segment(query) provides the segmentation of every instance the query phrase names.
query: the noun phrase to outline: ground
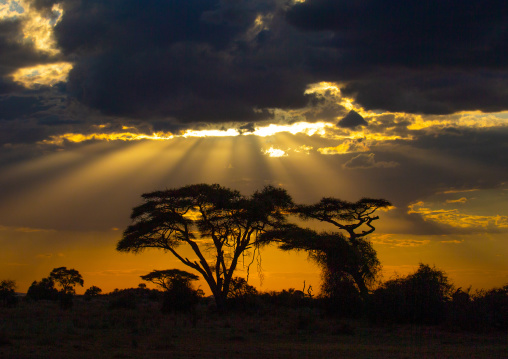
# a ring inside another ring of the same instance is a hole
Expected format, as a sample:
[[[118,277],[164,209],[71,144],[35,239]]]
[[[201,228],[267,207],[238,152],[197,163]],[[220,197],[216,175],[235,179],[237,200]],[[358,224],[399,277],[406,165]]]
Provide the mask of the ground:
[[[444,327],[406,326],[373,326],[362,320],[338,320],[325,317],[308,308],[271,308],[248,314],[238,312],[220,315],[203,306],[199,308],[196,316],[184,315],[160,314],[158,303],[150,302],[139,305],[137,309],[108,309],[108,301],[95,299],[89,302],[75,298],[73,309],[64,311],[54,302],[21,303],[15,308],[0,308],[0,358],[156,358],[315,358],[505,358],[508,351],[508,332],[471,333]]]

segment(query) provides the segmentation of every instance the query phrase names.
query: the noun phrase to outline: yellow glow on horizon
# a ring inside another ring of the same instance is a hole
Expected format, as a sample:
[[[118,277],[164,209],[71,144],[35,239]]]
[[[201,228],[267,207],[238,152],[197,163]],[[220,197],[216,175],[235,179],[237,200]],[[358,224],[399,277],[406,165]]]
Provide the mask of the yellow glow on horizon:
[[[320,135],[324,135],[326,133],[326,129],[335,127],[335,125],[330,123],[320,122],[313,123],[303,122],[299,122],[287,125],[283,125],[271,124],[267,126],[263,127],[257,127],[252,134],[257,136],[264,137],[272,136],[279,133],[283,132],[287,132],[293,134],[303,133],[309,136],[316,134]]]
[[[187,130],[180,136],[185,138],[190,137],[227,137],[238,136],[239,132],[235,129],[229,129],[227,130]]]
[[[39,65],[31,67],[21,68],[14,72],[11,76],[15,82],[21,84],[27,88],[36,88],[41,85],[51,86],[59,82],[66,82],[69,73],[73,66],[71,63],[65,62],[59,62],[57,63]]]

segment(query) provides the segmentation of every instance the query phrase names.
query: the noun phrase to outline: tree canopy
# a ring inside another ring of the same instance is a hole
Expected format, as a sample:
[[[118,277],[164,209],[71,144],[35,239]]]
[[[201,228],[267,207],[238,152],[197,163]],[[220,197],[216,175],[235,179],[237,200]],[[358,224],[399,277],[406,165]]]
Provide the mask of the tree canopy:
[[[382,199],[363,198],[355,203],[329,197],[324,197],[317,204],[309,205],[298,205],[292,208],[291,212],[297,214],[304,220],[314,219],[332,224],[344,232],[328,232],[318,233],[310,229],[306,229],[290,224],[275,229],[261,236],[264,243],[277,242],[282,250],[304,250],[308,252],[310,257],[323,267],[324,271],[323,276],[324,281],[323,288],[329,290],[337,279],[343,280],[348,278],[353,280],[365,300],[368,294],[368,285],[374,281],[381,266],[376,253],[370,242],[364,238],[374,232],[375,228],[372,222],[380,218],[373,215],[376,210],[391,206],[390,202]]]
[[[258,245],[260,234],[270,229],[277,228],[285,223],[288,210],[293,207],[292,199],[284,189],[267,186],[248,197],[242,195],[237,191],[226,188],[216,184],[196,184],[177,188],[143,194],[144,203],[134,208],[131,216],[133,223],[124,231],[122,239],[117,243],[117,251],[138,253],[148,248],[159,248],[170,252],[184,264],[200,273],[210,288],[220,309],[224,307],[233,274],[241,254]],[[177,248],[182,245],[189,246],[198,259],[190,259],[181,255]]]
[[[58,267],[60,268],[55,268],[50,272],[49,278],[55,282],[60,286],[62,292],[67,293],[74,294],[75,290],[74,287],[77,285],[83,286],[84,282],[82,276],[77,270],[73,269],[68,269],[65,267]]]
[[[155,270],[145,275],[140,276],[143,280],[151,282],[159,286],[165,290],[170,291],[176,281],[183,284],[188,285],[192,281],[200,279],[198,276],[188,272],[177,269],[170,269],[168,270]]]

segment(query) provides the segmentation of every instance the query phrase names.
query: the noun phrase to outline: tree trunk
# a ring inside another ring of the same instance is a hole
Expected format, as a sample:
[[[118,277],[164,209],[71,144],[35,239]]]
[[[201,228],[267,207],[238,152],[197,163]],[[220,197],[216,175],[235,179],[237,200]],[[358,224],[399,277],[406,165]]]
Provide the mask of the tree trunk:
[[[361,274],[357,273],[351,273],[355,282],[358,287],[361,296],[364,302],[366,303],[368,299],[369,295],[369,291]]]

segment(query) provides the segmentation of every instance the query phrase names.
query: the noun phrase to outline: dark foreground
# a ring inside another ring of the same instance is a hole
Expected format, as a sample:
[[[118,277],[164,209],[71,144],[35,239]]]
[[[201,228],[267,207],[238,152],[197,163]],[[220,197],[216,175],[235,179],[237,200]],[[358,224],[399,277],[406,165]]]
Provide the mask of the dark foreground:
[[[506,358],[508,351],[508,332],[471,333],[440,327],[405,326],[374,327],[361,320],[344,321],[321,317],[317,312],[307,309],[272,308],[256,314],[233,313],[221,316],[201,306],[195,319],[185,315],[164,315],[160,313],[157,303],[148,303],[135,309],[107,309],[107,303],[98,299],[87,302],[76,299],[72,310],[62,310],[54,302],[22,303],[13,308],[0,308],[0,358],[201,358],[254,358],[259,359],[280,358]]]

